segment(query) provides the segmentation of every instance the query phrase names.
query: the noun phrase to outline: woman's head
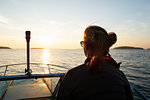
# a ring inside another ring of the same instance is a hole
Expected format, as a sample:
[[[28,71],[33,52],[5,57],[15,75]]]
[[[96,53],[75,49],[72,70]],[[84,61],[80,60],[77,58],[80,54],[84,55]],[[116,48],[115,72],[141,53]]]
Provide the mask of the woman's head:
[[[111,32],[112,33],[107,33],[106,30],[98,26],[92,25],[93,26],[89,26],[85,29],[84,36],[84,52],[86,56],[87,57],[92,59],[87,63],[87,66],[93,70],[97,70],[100,67],[97,67],[101,65],[105,62],[105,58],[109,51],[109,48],[116,42],[117,38],[115,33]]]
[[[96,56],[104,56],[109,52],[109,48],[116,42],[117,38],[116,39],[116,34],[112,32],[109,35],[106,31],[106,30],[98,26],[88,26],[85,30],[84,35],[84,39],[85,45],[86,43],[84,50],[85,48],[85,54],[87,57]]]

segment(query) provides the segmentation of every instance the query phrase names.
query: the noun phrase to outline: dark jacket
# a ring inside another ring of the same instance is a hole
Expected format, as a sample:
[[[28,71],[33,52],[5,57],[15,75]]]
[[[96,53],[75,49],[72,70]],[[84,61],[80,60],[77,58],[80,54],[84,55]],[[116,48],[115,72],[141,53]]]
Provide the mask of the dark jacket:
[[[106,64],[104,68],[100,73],[94,74],[88,72],[87,67],[83,64],[68,71],[65,76],[60,86],[57,98],[57,100],[133,100],[132,92],[129,85],[128,81],[125,76],[124,73],[117,68],[109,64]]]

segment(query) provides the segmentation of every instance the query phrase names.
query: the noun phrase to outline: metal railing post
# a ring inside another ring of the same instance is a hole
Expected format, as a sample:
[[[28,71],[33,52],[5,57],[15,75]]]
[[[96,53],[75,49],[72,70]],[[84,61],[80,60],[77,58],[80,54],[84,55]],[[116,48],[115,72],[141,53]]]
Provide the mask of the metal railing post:
[[[51,73],[50,68],[49,66],[51,65],[47,64],[49,72],[49,75]]]
[[[30,68],[30,31],[26,31],[26,33],[25,31],[26,35],[27,49],[27,69],[25,69],[26,76],[27,75],[31,75],[31,71],[32,72]]]
[[[6,75],[6,70],[7,72],[8,65],[6,65],[6,67],[5,71],[4,76]]]

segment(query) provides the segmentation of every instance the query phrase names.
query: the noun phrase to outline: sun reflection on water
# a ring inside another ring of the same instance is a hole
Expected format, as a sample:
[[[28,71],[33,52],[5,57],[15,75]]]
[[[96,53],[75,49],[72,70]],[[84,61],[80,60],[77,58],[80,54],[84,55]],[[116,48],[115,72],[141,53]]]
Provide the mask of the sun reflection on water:
[[[49,55],[49,50],[48,49],[44,49],[43,52],[43,62],[44,64],[48,64],[49,63],[50,53]],[[49,73],[49,70],[47,65],[41,65],[46,68],[45,71],[45,73]]]
[[[43,52],[43,62],[44,64],[48,64],[49,62],[50,55],[49,54],[49,50],[48,49],[44,49]]]

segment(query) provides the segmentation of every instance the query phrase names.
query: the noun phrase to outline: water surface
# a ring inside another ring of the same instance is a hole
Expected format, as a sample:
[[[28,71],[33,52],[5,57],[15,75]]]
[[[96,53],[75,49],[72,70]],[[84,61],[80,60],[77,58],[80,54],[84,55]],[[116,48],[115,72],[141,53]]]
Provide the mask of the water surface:
[[[110,50],[110,53],[114,59],[118,62],[122,62],[120,69],[124,72],[130,82],[132,83],[140,90],[146,95],[150,98],[150,50]],[[49,49],[51,50],[45,49],[32,49],[30,59],[31,63],[44,63],[48,64],[48,63],[60,65],[65,67],[68,69],[72,68],[81,64],[84,62],[85,58],[83,51],[80,49],[70,49],[72,50],[64,49]],[[3,65],[21,63],[26,63],[26,50],[20,49],[1,49],[0,52],[0,66]],[[11,70],[8,71],[10,74],[12,70],[13,75],[15,70],[16,71],[15,74],[23,74],[26,66],[21,66],[19,67],[12,67]],[[35,72],[43,73],[48,72],[47,69],[31,66],[31,69]],[[2,72],[5,69],[1,69]]]

